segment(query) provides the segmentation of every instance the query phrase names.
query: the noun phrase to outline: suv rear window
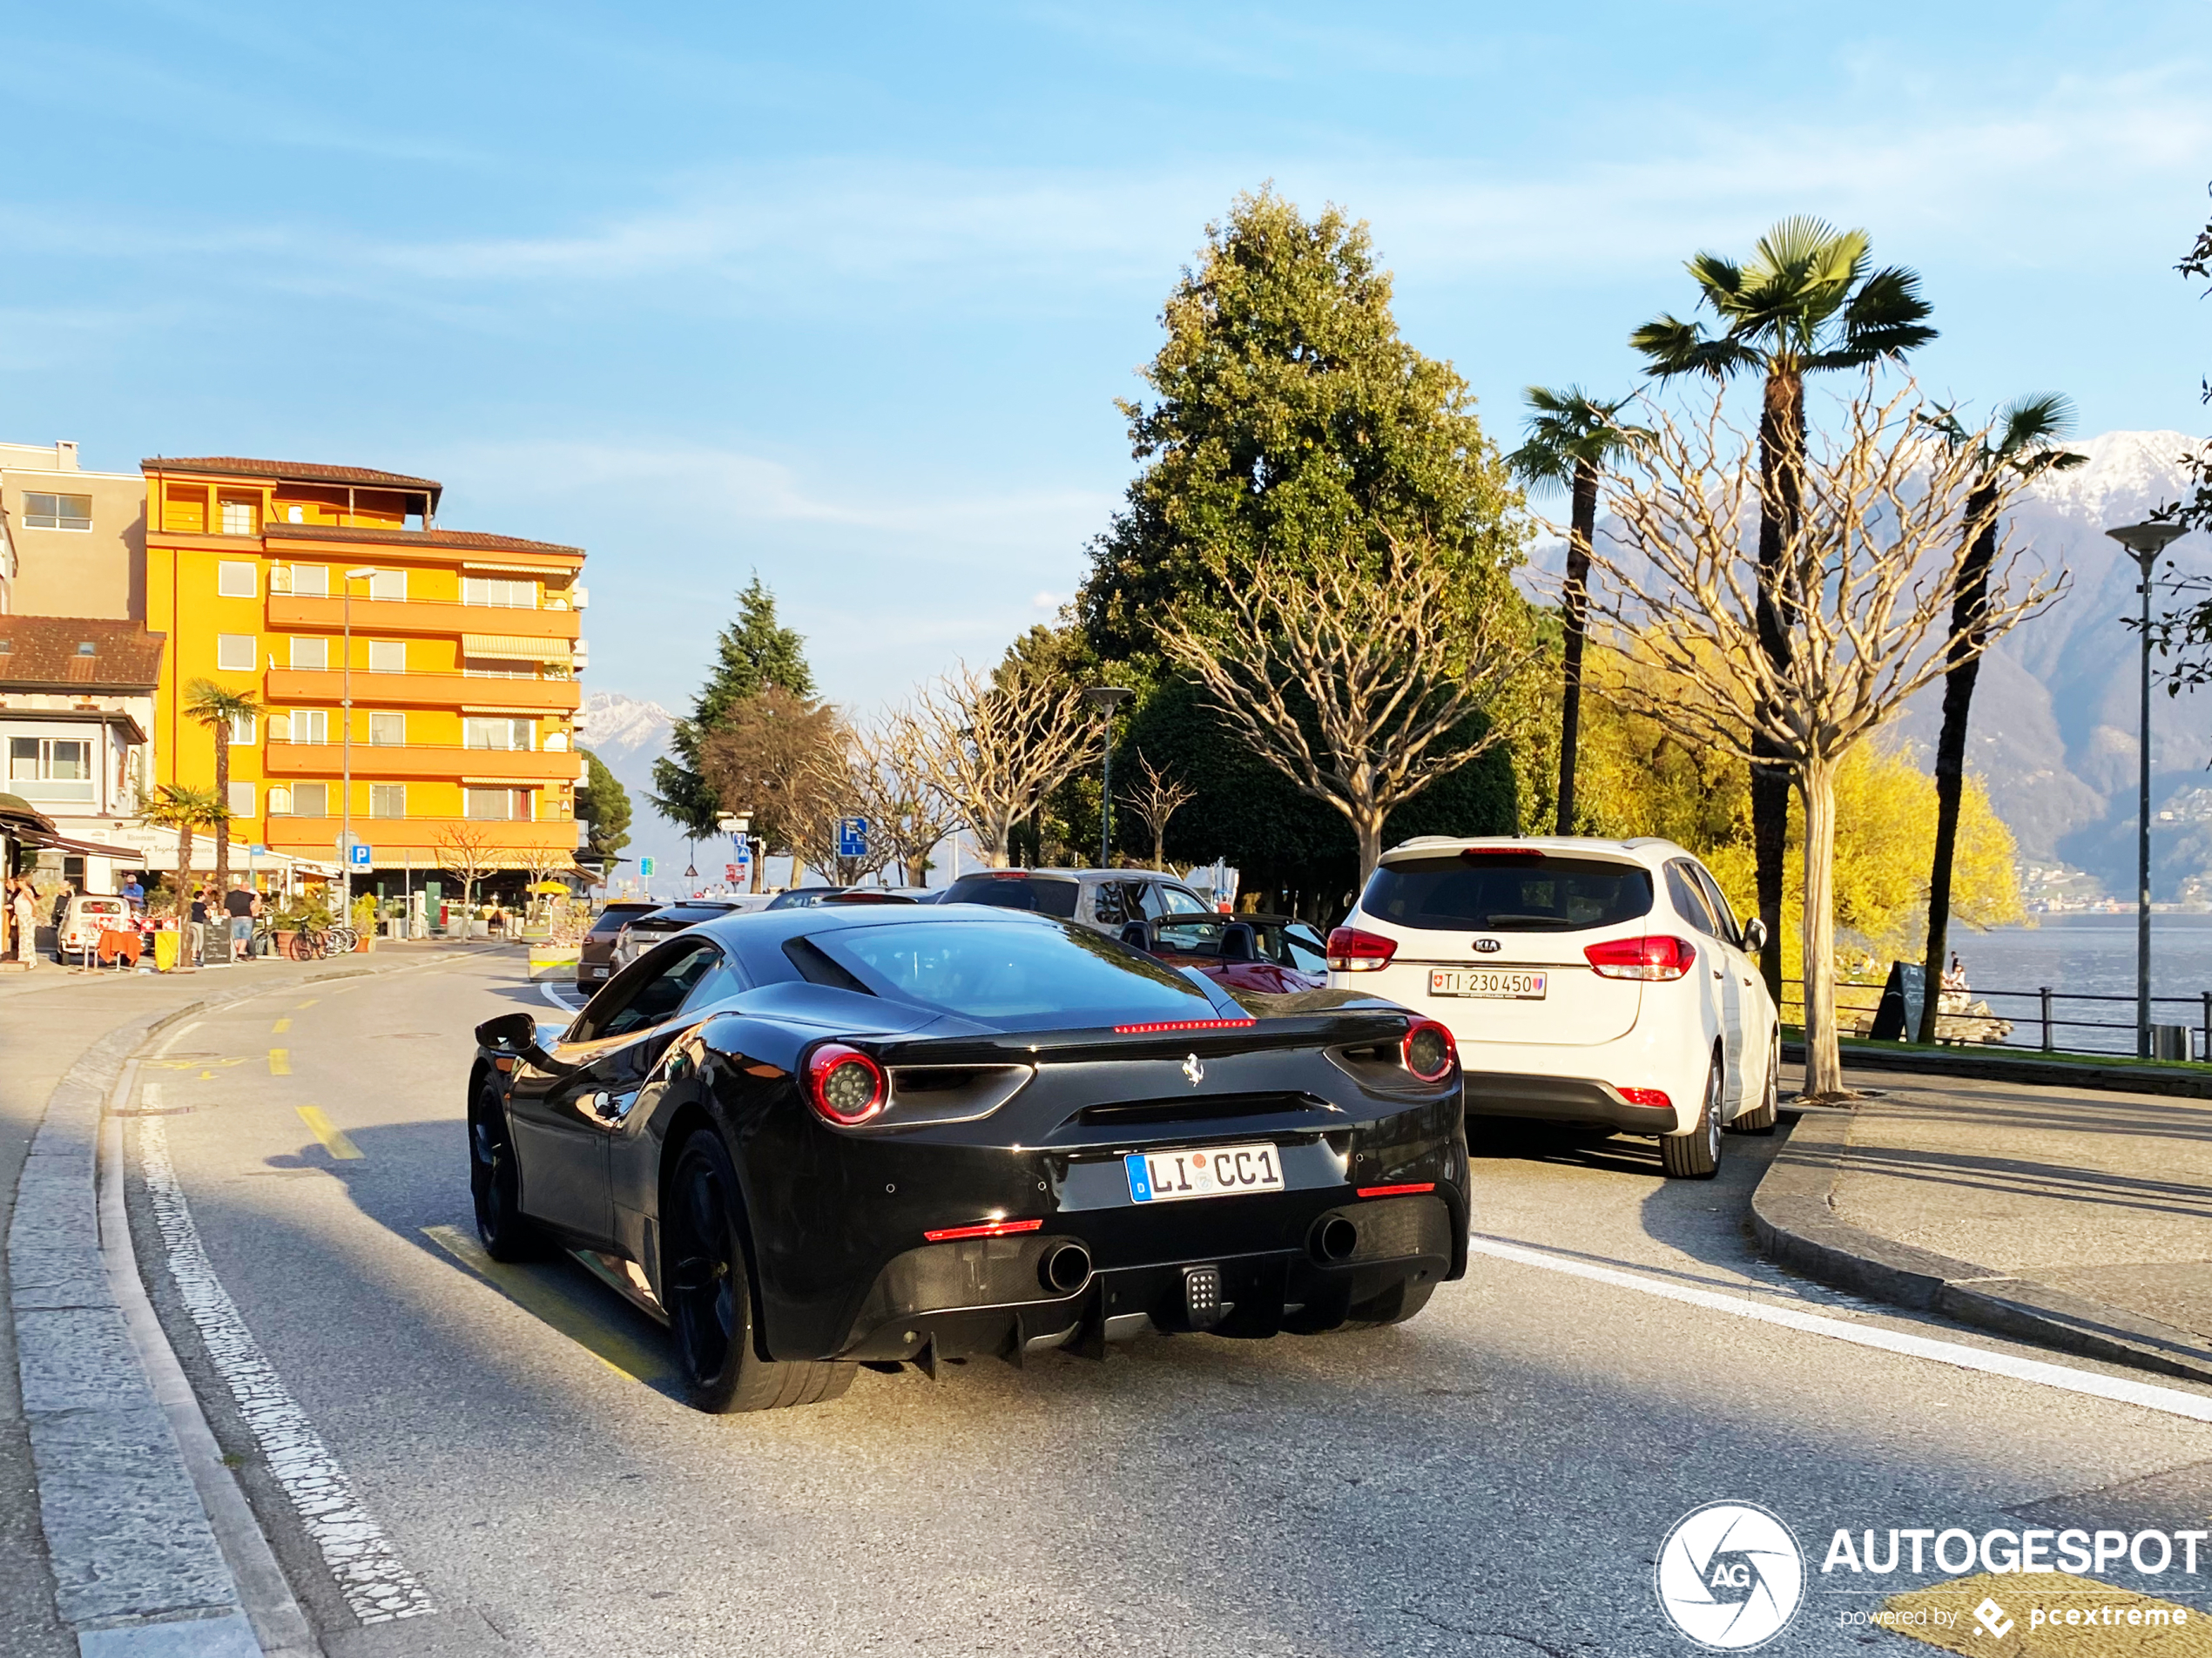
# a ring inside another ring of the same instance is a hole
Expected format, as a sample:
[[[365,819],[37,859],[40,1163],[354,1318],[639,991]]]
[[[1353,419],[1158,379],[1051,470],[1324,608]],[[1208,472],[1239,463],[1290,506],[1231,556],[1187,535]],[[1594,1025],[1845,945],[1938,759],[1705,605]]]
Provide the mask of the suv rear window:
[[[589,930],[590,933],[611,935],[619,931],[621,927],[658,908],[658,905],[638,903],[613,903],[606,906],[594,919]]]
[[[1014,874],[978,873],[961,877],[948,888],[941,902],[950,904],[970,903],[1035,913],[1065,920],[1074,918],[1080,886],[1076,880]]]
[[[1649,914],[1655,896],[1649,873],[1638,866],[1596,859],[1474,853],[1399,862],[1377,868],[1360,901],[1360,909],[1379,920],[1415,929],[1563,932],[1615,926]]]

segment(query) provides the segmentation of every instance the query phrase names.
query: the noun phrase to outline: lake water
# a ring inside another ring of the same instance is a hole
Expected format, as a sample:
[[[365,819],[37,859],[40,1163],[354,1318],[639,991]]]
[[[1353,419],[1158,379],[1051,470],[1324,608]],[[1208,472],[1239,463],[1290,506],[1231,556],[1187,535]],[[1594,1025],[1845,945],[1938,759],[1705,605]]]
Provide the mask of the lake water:
[[[2056,1017],[2113,1021],[2130,1028],[2118,1032],[2063,1028],[2054,1035],[2058,1046],[2132,1053],[2136,965],[2136,918],[2132,914],[2046,915],[2038,927],[1999,928],[1985,933],[1954,928],[1952,943],[1966,968],[1975,1001],[1988,997],[1992,1011],[2015,1022],[2013,1045],[2040,1045],[2036,1001],[1988,996],[1993,990],[2034,992],[2042,986],[2054,989]],[[2202,993],[2212,990],[2212,914],[2154,914],[2152,920],[2153,994],[2188,998],[2193,1005],[2153,1003],[2155,1022],[2203,1026]],[[2126,1002],[2066,1002],[2065,994],[2126,996]]]

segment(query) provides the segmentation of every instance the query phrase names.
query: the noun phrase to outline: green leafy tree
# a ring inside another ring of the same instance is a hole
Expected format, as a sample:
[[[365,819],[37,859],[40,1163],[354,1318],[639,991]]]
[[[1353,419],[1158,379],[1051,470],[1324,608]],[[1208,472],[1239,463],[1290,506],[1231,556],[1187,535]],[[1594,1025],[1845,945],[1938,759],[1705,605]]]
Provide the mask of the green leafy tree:
[[[1809,374],[1862,367],[1885,358],[1898,358],[1935,337],[1917,273],[1903,267],[1871,268],[1871,239],[1864,230],[1838,231],[1819,219],[1798,215],[1773,226],[1744,263],[1701,252],[1686,266],[1718,327],[1664,314],[1633,332],[1630,342],[1659,377],[1698,374],[1723,381],[1747,373],[1764,377],[1758,438],[1761,479],[1756,613],[1757,633],[1776,674],[1789,670],[1789,627],[1777,603],[1775,575],[1801,509],[1805,440],[1804,380]],[[1752,778],[1753,830],[1757,866],[1758,911],[1769,931],[1761,967],[1773,994],[1781,994],[1783,867],[1791,776],[1773,740],[1757,735]]]
[[[814,695],[813,677],[805,657],[803,637],[779,622],[774,597],[756,573],[738,596],[738,616],[719,636],[716,660],[687,719],[674,722],[670,740],[671,756],[655,761],[650,800],[657,811],[694,839],[717,835],[724,805],[701,768],[706,738],[725,720],[736,704],[775,685],[804,700]]]
[[[212,787],[165,783],[139,801],[138,817],[150,825],[178,831],[178,890],[180,907],[189,905],[192,878],[192,840],[195,832],[204,827],[222,831],[230,816],[224,796]],[[218,839],[226,839],[226,833],[220,833]]]
[[[587,825],[586,853],[600,859],[610,861],[629,844],[632,807],[625,789],[592,750],[578,750],[586,761],[587,778],[576,799],[576,815]]]
[[[227,808],[230,790],[230,751],[233,731],[238,725],[256,721],[264,711],[263,706],[249,691],[235,690],[206,677],[196,677],[186,685],[184,715],[211,729],[215,745],[215,795]],[[214,880],[219,897],[229,888],[229,833],[224,832],[216,837]]]
[[[1616,422],[1627,398],[1599,402],[1573,386],[1563,391],[1532,386],[1524,394],[1532,411],[1523,445],[1507,457],[1512,470],[1527,485],[1565,489],[1570,496],[1570,521],[1562,610],[1564,625],[1561,718],[1556,802],[1556,833],[1575,833],[1575,783],[1588,594],[1588,583],[1601,476],[1609,459],[1632,443],[1642,430]]]
[[[1967,506],[1968,521],[1978,526],[1959,570],[1949,635],[1941,725],[1935,754],[1936,819],[1927,913],[1925,984],[1939,985],[1948,945],[1953,873],[1966,779],[1965,759],[1971,706],[1984,650],[1989,579],[1999,549],[1998,503],[2007,494],[2006,475],[2026,482],[2046,471],[2080,468],[2088,457],[2056,446],[2074,425],[2073,405],[2061,394],[2046,394],[2018,399],[2000,410],[1993,426],[1981,435],[1968,431],[1953,409],[1945,408],[1931,422],[1949,447],[1973,446],[1979,475]],[[1918,1041],[1937,1041],[1938,997],[1929,994],[1924,1001]]]

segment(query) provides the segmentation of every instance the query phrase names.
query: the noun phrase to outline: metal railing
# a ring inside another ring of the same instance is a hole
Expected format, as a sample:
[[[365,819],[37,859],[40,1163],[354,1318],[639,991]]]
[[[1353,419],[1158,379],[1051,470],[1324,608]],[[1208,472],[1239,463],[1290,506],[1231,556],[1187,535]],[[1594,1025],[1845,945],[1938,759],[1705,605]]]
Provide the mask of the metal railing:
[[[2012,1024],[2013,1033],[1993,1041],[1962,1040],[1951,1044],[1968,1048],[2038,1048],[2040,1052],[2133,1055],[2136,1050],[2135,994],[2130,994],[2080,993],[2040,987],[2033,990],[1973,989],[1943,994],[1964,996],[1968,1003],[1987,1003],[1988,1015],[1945,1011],[1940,1018],[1950,1021],[1989,1017]],[[2151,996],[2153,1022],[2187,1025],[2197,1031],[2198,1055],[2212,1060],[2212,989],[2188,995]],[[1849,1014],[1878,1011],[1885,987],[1882,984],[1838,982],[1836,988],[1838,1024],[1850,1024]],[[1784,1022],[1803,1024],[1803,981],[1785,980],[1781,1011]],[[2087,1003],[2090,1014],[2116,1006],[2128,1009],[2128,1017],[2120,1020],[2067,1016],[2065,1008],[2072,1003]],[[2103,1045],[2088,1045],[2060,1036],[2065,1031],[2114,1032],[2118,1037]],[[2160,1019],[2160,1008],[2187,1008],[2188,1017]],[[2016,1014],[2000,1003],[2030,1005]],[[2020,1033],[2031,1031],[2040,1040],[2020,1041]],[[1905,1041],[1916,1041],[1918,1029],[1907,1029]],[[1793,1008],[1798,1019],[1789,1019]]]

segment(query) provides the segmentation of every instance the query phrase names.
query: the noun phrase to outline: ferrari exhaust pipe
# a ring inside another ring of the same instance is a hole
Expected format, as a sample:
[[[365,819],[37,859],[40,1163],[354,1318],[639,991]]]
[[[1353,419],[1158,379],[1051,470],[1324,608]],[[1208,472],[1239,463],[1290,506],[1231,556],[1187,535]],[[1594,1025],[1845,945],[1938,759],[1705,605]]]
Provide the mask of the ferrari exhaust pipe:
[[[1323,1263],[1340,1263],[1350,1259],[1357,1248],[1359,1238],[1356,1227],[1346,1218],[1339,1215],[1325,1221],[1313,1235],[1313,1250],[1316,1256]]]
[[[1088,1286],[1092,1272],[1091,1257],[1087,1249],[1078,1243],[1070,1242],[1062,1244],[1046,1253],[1040,1262],[1040,1277],[1045,1289],[1061,1295],[1073,1295]]]

